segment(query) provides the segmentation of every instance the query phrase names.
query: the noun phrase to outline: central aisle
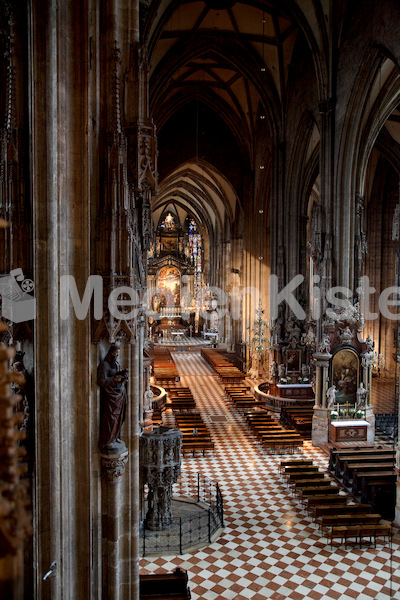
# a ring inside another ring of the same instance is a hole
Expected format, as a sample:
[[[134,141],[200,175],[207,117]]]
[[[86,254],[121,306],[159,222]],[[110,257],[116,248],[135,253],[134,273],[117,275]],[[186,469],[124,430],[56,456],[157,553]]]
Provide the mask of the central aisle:
[[[198,472],[218,482],[224,499],[225,530],[215,543],[197,552],[176,557],[144,557],[139,564],[145,573],[160,570],[170,571],[179,566],[188,570],[192,598],[208,600],[226,599],[279,600],[290,598],[294,600],[330,598],[345,600],[366,600],[372,597],[378,600],[394,598],[400,588],[400,565],[399,535],[393,541],[393,570],[397,571],[390,576],[390,549],[381,545],[376,548],[343,548],[331,550],[301,505],[292,496],[279,474],[278,466],[283,457],[268,455],[255,446],[241,417],[226,405],[222,386],[216,376],[200,354],[183,352],[172,354],[184,386],[190,386],[198,407],[215,443],[215,455],[183,459],[182,470]],[[328,461],[324,453],[304,442],[304,454],[326,470]],[[391,576],[393,590],[388,583]]]

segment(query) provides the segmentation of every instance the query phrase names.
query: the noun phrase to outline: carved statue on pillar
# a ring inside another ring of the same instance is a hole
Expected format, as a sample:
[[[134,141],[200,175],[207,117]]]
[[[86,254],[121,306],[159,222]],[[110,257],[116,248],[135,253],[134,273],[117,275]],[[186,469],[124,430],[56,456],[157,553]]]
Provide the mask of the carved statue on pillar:
[[[363,382],[361,382],[359,387],[357,390],[356,394],[357,398],[356,405],[356,410],[365,410],[367,403],[368,395],[368,391],[364,387],[364,386]]]
[[[329,387],[326,393],[327,401],[327,407],[328,409],[332,409],[334,407],[337,390],[336,385],[331,385],[333,386]]]
[[[119,345],[112,344],[105,358],[100,362],[97,372],[97,382],[101,389],[100,396],[100,433],[99,446],[102,451],[108,454],[119,454],[126,451],[125,443],[119,437],[126,414],[127,395],[126,384],[128,377],[127,370],[122,370],[117,359],[119,352]]]

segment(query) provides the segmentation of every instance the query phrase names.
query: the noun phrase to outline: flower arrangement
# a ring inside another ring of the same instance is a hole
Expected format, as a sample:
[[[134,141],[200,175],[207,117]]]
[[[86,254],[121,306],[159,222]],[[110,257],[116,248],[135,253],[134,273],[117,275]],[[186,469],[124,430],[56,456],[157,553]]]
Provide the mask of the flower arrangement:
[[[362,419],[366,416],[365,415],[364,411],[360,410],[357,410],[356,415],[356,416],[358,419]]]
[[[288,379],[286,378],[280,378],[279,383],[284,385],[288,383]]]
[[[338,412],[333,410],[332,412],[331,410],[330,416],[332,420],[333,420],[337,419],[339,415],[338,416]]]

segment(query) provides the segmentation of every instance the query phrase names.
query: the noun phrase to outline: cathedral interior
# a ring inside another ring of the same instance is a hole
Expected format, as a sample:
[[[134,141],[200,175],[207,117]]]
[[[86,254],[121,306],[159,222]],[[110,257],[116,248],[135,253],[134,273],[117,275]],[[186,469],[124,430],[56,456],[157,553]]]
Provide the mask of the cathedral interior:
[[[387,599],[400,597],[400,494],[398,436],[400,385],[400,3],[393,0],[0,0],[0,270],[0,597],[6,600],[270,599]]]

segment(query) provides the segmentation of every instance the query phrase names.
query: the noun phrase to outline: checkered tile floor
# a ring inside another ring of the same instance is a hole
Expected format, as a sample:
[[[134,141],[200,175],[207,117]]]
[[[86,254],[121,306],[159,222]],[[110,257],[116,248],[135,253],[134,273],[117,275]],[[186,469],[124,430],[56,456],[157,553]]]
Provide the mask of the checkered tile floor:
[[[279,474],[278,466],[282,457],[267,454],[254,444],[241,417],[225,404],[222,388],[211,369],[198,354],[175,353],[174,357],[183,385],[188,385],[193,392],[197,405],[209,427],[216,449],[214,456],[183,459],[183,469],[200,472],[218,482],[224,498],[225,530],[215,543],[194,553],[173,557],[144,557],[140,563],[142,572],[171,571],[177,566],[187,569],[193,599],[215,600],[222,599],[282,600],[325,599],[356,600],[400,598],[400,536],[397,528],[391,545],[378,543],[377,548],[367,547],[362,548],[338,546],[331,548],[298,502],[291,494]],[[327,455],[306,441],[302,453],[322,467],[327,467]],[[227,421],[213,421],[213,415],[225,416]]]

